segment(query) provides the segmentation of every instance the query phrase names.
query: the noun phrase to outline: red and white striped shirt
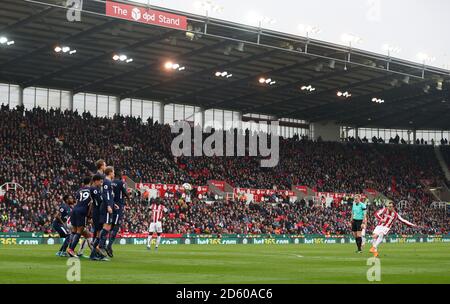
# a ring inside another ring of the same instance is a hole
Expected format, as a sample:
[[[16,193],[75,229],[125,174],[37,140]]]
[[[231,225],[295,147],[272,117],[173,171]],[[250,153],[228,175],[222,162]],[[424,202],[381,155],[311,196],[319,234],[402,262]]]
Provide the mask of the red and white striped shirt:
[[[151,215],[152,221],[153,223],[160,222],[162,219],[166,210],[166,208],[162,205],[152,204],[151,207],[152,214]]]
[[[388,208],[384,208],[375,213],[375,216],[378,220],[378,225],[381,226],[385,227],[389,229],[393,226],[394,223],[397,219],[404,224],[408,226],[412,227],[416,226],[414,224],[402,218],[396,211],[390,212]]]

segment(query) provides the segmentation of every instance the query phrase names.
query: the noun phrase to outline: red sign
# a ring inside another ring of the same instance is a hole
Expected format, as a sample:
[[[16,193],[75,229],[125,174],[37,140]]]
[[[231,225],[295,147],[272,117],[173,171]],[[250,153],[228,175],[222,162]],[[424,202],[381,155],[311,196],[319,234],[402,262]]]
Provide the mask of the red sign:
[[[375,196],[378,194],[378,191],[373,189],[366,189],[365,191],[370,194],[370,195]]]
[[[213,181],[210,181],[212,185],[216,187],[223,192],[225,191],[225,182],[223,181],[211,180]]]
[[[308,192],[307,186],[296,186],[296,189],[301,192],[305,194],[306,196]]]
[[[138,6],[119,3],[112,1],[106,1],[106,16],[114,17],[131,21],[160,26],[183,30],[187,30],[187,18],[184,16],[177,15],[150,9]]]
[[[206,194],[209,190],[209,187],[207,186],[197,186],[193,188],[197,190],[197,194],[201,194],[202,195]]]

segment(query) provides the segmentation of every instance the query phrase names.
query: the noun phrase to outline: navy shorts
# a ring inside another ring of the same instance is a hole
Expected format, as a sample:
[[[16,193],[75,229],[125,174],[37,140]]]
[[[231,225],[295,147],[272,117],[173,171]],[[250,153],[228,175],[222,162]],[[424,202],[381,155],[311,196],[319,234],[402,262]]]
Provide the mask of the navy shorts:
[[[101,225],[107,224],[112,225],[113,223],[113,214],[108,213],[106,209],[100,211],[100,217],[99,221]]]
[[[53,222],[52,226],[55,231],[59,234],[60,238],[67,238],[65,237],[69,236],[70,232],[65,226],[58,222]]]
[[[114,210],[113,215],[113,219],[112,224],[115,225],[121,225],[123,220],[123,209],[118,209],[120,210]]]
[[[87,215],[85,211],[78,209],[74,209],[71,215],[71,223],[73,227],[85,227],[87,223]]]
[[[100,221],[100,211],[94,209],[92,216],[92,232],[95,233],[102,230],[102,224]]]

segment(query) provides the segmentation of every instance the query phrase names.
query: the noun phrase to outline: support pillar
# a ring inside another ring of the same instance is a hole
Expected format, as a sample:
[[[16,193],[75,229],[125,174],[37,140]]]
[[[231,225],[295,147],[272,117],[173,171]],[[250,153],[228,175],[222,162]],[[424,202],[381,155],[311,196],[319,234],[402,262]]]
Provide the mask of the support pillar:
[[[161,103],[160,111],[159,115],[160,119],[159,123],[162,124],[164,124],[165,118],[165,114],[164,116],[165,110],[164,112],[165,106],[165,104],[163,103]]]
[[[69,111],[74,111],[74,96],[73,92],[69,92],[69,103],[68,107]]]
[[[18,104],[21,108],[24,104],[24,90],[22,86],[18,86]]]

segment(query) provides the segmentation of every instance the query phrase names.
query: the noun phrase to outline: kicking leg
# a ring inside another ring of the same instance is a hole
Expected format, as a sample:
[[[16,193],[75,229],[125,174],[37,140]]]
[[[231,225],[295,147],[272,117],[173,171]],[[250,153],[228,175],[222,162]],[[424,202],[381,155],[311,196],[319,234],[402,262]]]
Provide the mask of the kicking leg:
[[[375,241],[374,246],[376,250],[377,248],[377,251],[379,246],[382,242],[384,237],[381,233]]]
[[[373,253],[376,258],[378,255],[378,248],[381,243],[382,243],[383,239],[384,236],[381,234],[378,235],[376,234],[373,235],[372,245],[373,245],[370,251],[371,252]]]

